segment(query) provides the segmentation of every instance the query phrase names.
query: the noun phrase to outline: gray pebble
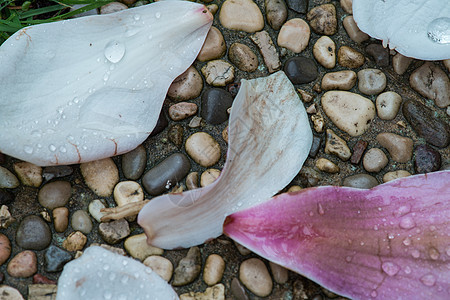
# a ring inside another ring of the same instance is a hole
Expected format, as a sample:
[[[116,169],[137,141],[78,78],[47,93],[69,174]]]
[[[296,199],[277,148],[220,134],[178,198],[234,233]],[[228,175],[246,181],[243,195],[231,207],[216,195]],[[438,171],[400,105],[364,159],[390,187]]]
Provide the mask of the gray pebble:
[[[132,151],[127,153],[122,156],[122,169],[124,176],[128,179],[133,180],[138,180],[143,173],[145,169],[147,157],[146,156],[146,150],[142,144]]]
[[[416,173],[428,173],[433,172],[439,170],[441,163],[441,156],[439,152],[427,145],[420,145],[414,150],[415,158],[414,166]]]
[[[223,89],[219,88],[212,88],[207,90],[202,94],[201,101],[202,101],[201,108],[201,115],[204,120],[208,123],[213,125],[217,125],[222,123],[228,120],[228,116],[227,109],[231,107],[233,102],[233,98],[231,94]],[[230,47],[230,51],[234,47]]]
[[[298,57],[293,57],[287,60],[284,67],[284,71],[290,80],[294,85],[308,83],[316,79],[318,75],[318,70],[317,66],[312,59],[304,57],[296,56]]]
[[[130,234],[130,230],[128,222],[124,219],[121,219],[107,223],[101,223],[99,226],[98,230],[100,235],[107,243],[111,244],[115,244],[119,242]]]
[[[55,246],[51,245],[46,251],[44,257],[45,263],[44,267],[46,272],[57,272],[62,271],[64,265],[71,260],[72,260],[72,255],[69,253]]]
[[[19,186],[19,181],[17,178],[12,172],[5,168],[0,166],[0,188],[15,188]]]
[[[20,223],[17,229],[16,234],[16,243],[22,248],[29,250],[42,250],[48,247],[52,239],[52,235],[49,227],[45,221],[40,217],[31,215],[24,218]]]
[[[386,77],[384,73],[380,70],[376,69],[363,69],[357,73],[358,75],[358,87],[361,92],[367,95],[373,95],[377,94],[381,92],[385,89],[386,85]]]
[[[283,24],[286,20],[288,15],[288,13],[286,5],[283,0],[266,0],[265,3],[265,8],[267,21],[271,27],[275,30],[279,30]]]
[[[44,207],[51,210],[58,207],[62,207],[66,205],[71,195],[71,183],[64,181],[54,181],[43,186],[38,194],[38,199],[40,204]]]
[[[333,4],[324,4],[319,6],[315,7],[308,12],[307,17],[309,24],[314,32],[318,34],[325,35],[334,35],[337,31],[337,24],[336,9]]]
[[[77,231],[81,231],[82,233],[87,234],[91,232],[93,225],[91,220],[90,217],[86,211],[82,210],[78,210],[73,213],[71,220],[71,225],[73,229]]]
[[[356,174],[358,175],[353,175],[348,177],[344,179],[343,184],[343,186],[351,187],[355,188],[364,189],[369,189],[379,184],[375,177],[372,176],[367,174]]]
[[[198,247],[193,247],[188,250],[186,257],[182,258],[179,263],[174,272],[172,284],[174,286],[182,286],[190,283],[194,281],[200,273],[201,269],[201,256],[200,251]]]

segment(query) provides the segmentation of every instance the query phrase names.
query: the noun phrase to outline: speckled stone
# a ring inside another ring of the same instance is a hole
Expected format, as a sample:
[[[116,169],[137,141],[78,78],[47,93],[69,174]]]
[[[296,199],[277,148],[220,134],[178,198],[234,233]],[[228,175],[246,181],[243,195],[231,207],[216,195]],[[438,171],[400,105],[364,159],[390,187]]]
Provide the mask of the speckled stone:
[[[142,179],[142,184],[147,192],[151,195],[155,196],[159,195],[175,186],[177,182],[184,178],[188,173],[191,166],[188,158],[184,154],[180,153],[175,153],[170,156],[151,169],[147,172],[145,174]]]
[[[136,180],[140,178],[145,169],[147,157],[146,156],[146,151],[143,145],[139,145],[137,148],[127,153],[122,156],[122,172],[126,178],[132,180]]]
[[[385,147],[388,151],[393,160],[397,162],[404,163],[408,162],[412,158],[413,142],[410,138],[400,136],[396,134],[392,133],[388,133],[384,132],[386,133],[381,133],[377,135],[376,139],[380,144],[381,146]]]
[[[11,251],[11,244],[7,236],[2,233],[0,233],[0,266],[4,264],[8,259],[10,257]]]
[[[157,247],[152,246],[147,243],[147,237],[144,232],[140,234],[134,235],[127,238],[124,243],[124,247],[129,254],[133,257],[141,261],[145,260],[148,257],[154,255],[163,255],[164,250]]]
[[[246,45],[239,43],[233,43],[230,47],[228,52],[228,56],[231,62],[239,69],[246,72],[252,72],[256,70],[258,66],[258,60],[256,55],[251,49],[251,48]]]
[[[13,166],[16,173],[23,185],[35,187],[39,187],[41,184],[43,180],[42,173],[42,168],[33,164],[26,162],[18,162],[13,164]]]
[[[269,295],[272,291],[273,283],[267,268],[264,263],[259,259],[255,258],[251,258],[242,262],[239,269],[239,278],[244,285],[252,292],[259,297],[265,297]]]
[[[400,178],[410,176],[412,175],[407,171],[405,170],[397,170],[395,171],[387,172],[383,177],[383,181],[384,183]]]
[[[93,225],[89,215],[86,211],[82,210],[78,210],[73,213],[73,214],[71,218],[71,225],[73,230],[80,231],[85,234],[87,234],[91,232],[93,227]]]
[[[143,264],[150,268],[162,278],[166,281],[168,282],[171,278],[173,273],[173,266],[170,260],[161,256],[157,255],[153,255],[148,257],[143,261]]]
[[[341,160],[346,161],[350,158],[352,153],[344,140],[334,133],[331,129],[327,129],[326,132],[326,138],[325,153],[335,155],[341,159]]]
[[[315,59],[324,67],[330,69],[334,68],[336,64],[336,46],[334,42],[330,37],[326,36],[321,36],[316,42],[313,47],[313,54]]]
[[[212,254],[207,257],[203,273],[203,281],[210,286],[214,285],[220,282],[222,278],[225,268],[225,262],[222,257],[216,254]]]
[[[209,61],[206,65],[202,67],[201,71],[204,76],[207,83],[212,86],[225,86],[234,80],[234,66],[223,60],[212,60],[214,61]]]
[[[182,145],[183,144],[184,130],[183,126],[180,124],[173,124],[175,125],[171,125],[168,130],[167,135],[168,140],[178,147],[180,148]]]
[[[307,23],[303,20],[299,18],[294,18],[289,20],[282,26],[280,31],[278,35],[277,42],[279,47],[283,47],[295,53],[299,53],[303,51],[308,45],[310,36],[310,29]]]
[[[85,245],[87,241],[87,237],[82,233],[79,231],[75,231],[77,232],[73,232],[62,242],[62,247],[68,251],[81,251]]]
[[[111,195],[113,191],[114,187],[119,181],[119,173],[117,167],[114,162],[111,158],[107,158],[99,160],[80,164],[80,169],[85,182],[92,191],[96,194],[101,197],[107,197]]]
[[[53,209],[52,213],[53,215],[53,220],[55,231],[60,233],[65,231],[67,229],[69,221],[69,210],[65,207],[60,207]]]
[[[197,104],[188,102],[179,102],[169,107],[169,116],[172,120],[177,121],[179,121],[187,118],[191,116],[196,114],[197,110],[198,109]]]
[[[51,245],[45,252],[44,259],[45,262],[44,267],[46,272],[57,272],[62,271],[63,268],[65,264],[71,260],[72,260],[72,255],[69,253],[55,246]]]
[[[402,97],[396,92],[389,91],[381,94],[377,97],[376,102],[377,113],[379,118],[383,120],[391,120],[395,118],[402,102]]]
[[[38,194],[38,199],[40,204],[44,207],[48,209],[53,209],[57,207],[63,207],[68,201],[71,195],[71,183],[64,181],[54,181],[47,184],[42,187]]]
[[[275,30],[279,30],[285,21],[286,21],[288,14],[287,8],[285,2],[281,0],[266,0],[265,3],[265,9],[267,21],[270,26]]]
[[[216,140],[212,136],[205,132],[197,132],[190,136],[186,141],[185,145],[186,151],[191,158],[197,163],[203,167],[209,167],[215,164],[219,161],[221,154],[220,147]]]
[[[19,181],[15,175],[12,172],[5,168],[0,166],[0,188],[6,188],[10,189],[15,188],[19,186]]]
[[[188,100],[193,99],[199,96],[202,90],[203,86],[203,81],[200,74],[194,66],[190,66],[187,70],[176,78],[172,83],[168,90],[167,95],[170,99],[177,101],[184,101]]]
[[[203,93],[201,98],[202,102],[201,107],[201,115],[204,120],[208,123],[213,125],[217,125],[222,123],[228,120],[228,116],[227,109],[231,107],[233,102],[233,98],[230,93],[220,88],[212,88],[207,90]]]
[[[307,15],[307,19],[313,31],[318,34],[325,35],[334,35],[337,31],[337,23],[336,10],[334,4],[324,4],[313,8],[309,11]]]
[[[342,70],[344,71],[330,72],[325,74],[322,79],[321,86],[322,90],[350,90],[356,84],[357,76],[355,72],[350,70]]]
[[[414,130],[417,134],[425,139],[430,144],[439,148],[444,148],[448,146],[450,142],[450,128],[449,124],[433,116],[433,113],[430,109],[416,101],[410,100],[406,100],[403,104],[402,110],[403,114],[406,119],[411,125]]]
[[[197,60],[203,62],[215,59],[221,58],[225,54],[227,47],[223,36],[219,29],[218,30],[215,26],[211,26],[203,46],[198,55]]]
[[[349,16],[345,17],[343,21],[343,25],[348,35],[351,39],[357,43],[361,43],[369,39],[369,35],[368,35],[360,30],[355,21],[352,15]]]
[[[226,0],[222,5],[219,15],[219,19],[221,24],[227,29],[245,31],[251,33],[261,30],[264,26],[264,19],[262,14],[258,6],[251,0]]]
[[[263,56],[264,62],[270,74],[271,73],[276,72],[281,68],[281,64],[277,50],[268,32],[263,30],[254,34],[249,38],[256,44],[260,51],[262,56]]]
[[[22,248],[29,250],[42,250],[48,247],[52,239],[52,235],[49,227],[45,221],[39,216],[30,215],[24,218],[20,223],[17,229],[15,242]]]
[[[441,162],[441,157],[440,153],[431,147],[427,145],[418,145],[414,152],[415,159],[414,164],[414,168],[417,173],[428,173],[440,170]]]
[[[182,258],[175,269],[172,284],[174,286],[182,286],[190,283],[194,281],[200,273],[201,269],[201,255],[200,251],[198,247],[191,247],[187,253],[186,257]]]
[[[379,184],[375,177],[372,176],[367,174],[356,174],[358,175],[353,175],[348,177],[344,179],[343,184],[343,186],[351,187],[355,188],[364,189],[369,189]]]
[[[318,74],[318,70],[317,66],[313,60],[309,58],[297,56],[298,57],[293,57],[287,60],[284,67],[284,71],[288,77],[294,85],[302,84],[311,82],[317,78]]]
[[[351,69],[355,69],[360,67],[364,64],[365,60],[364,56],[361,53],[354,49],[350,47],[346,46],[343,46],[339,48],[338,53],[338,63],[343,67]]]
[[[375,69],[364,69],[357,72],[358,78],[358,89],[363,93],[367,95],[373,95],[377,94],[381,92],[385,89],[387,83],[386,76],[381,70]]]
[[[121,219],[107,223],[101,223],[98,228],[98,231],[100,235],[107,243],[111,244],[115,244],[119,242],[130,234],[130,230],[128,222],[124,219]]]
[[[317,186],[322,178],[321,174],[314,168],[305,166],[303,166],[298,175],[299,178],[302,185],[303,186],[310,187]]]
[[[384,152],[381,149],[377,148],[370,148],[366,153],[363,158],[363,165],[365,170],[369,172],[378,172],[385,167],[388,163],[388,159]]]
[[[373,58],[375,62],[378,67],[387,67],[389,64],[389,52],[388,48],[384,48],[381,44],[370,44],[365,49],[367,53],[368,54]]]
[[[36,255],[33,251],[28,250],[17,253],[17,255],[12,258],[8,264],[7,269],[8,274],[13,277],[18,278],[26,278],[31,276],[37,272],[37,259]]]

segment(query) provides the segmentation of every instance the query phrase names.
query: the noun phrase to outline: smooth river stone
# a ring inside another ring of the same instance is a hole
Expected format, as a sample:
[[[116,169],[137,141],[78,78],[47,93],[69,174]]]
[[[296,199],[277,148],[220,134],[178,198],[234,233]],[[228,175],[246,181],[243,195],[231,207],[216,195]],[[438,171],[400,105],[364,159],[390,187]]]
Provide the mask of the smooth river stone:
[[[358,89],[363,93],[367,95],[373,95],[378,94],[385,89],[387,83],[386,76],[381,70],[375,69],[363,69],[358,72]]]
[[[5,168],[0,166],[0,188],[15,188],[19,186],[19,181],[17,178],[12,172]]]
[[[358,136],[364,133],[368,128],[372,120],[375,116],[375,106],[371,100],[354,93],[343,91],[329,91],[324,94],[321,99],[322,107],[327,116],[329,117],[336,126],[347,133],[352,136]]]
[[[16,173],[23,185],[35,187],[39,187],[41,184],[43,180],[42,173],[42,167],[26,162],[16,162],[18,163],[14,163],[14,169]]]
[[[220,147],[218,143],[212,136],[207,133],[203,132],[197,132],[190,136],[186,141],[185,145],[186,151],[191,158],[196,162],[203,167],[209,167],[213,165],[219,161],[221,153],[220,152]]]
[[[265,9],[267,21],[271,27],[275,30],[279,30],[285,21],[286,21],[288,14],[287,8],[285,3],[281,0],[266,0],[265,3]]]
[[[167,93],[168,97],[176,101],[184,101],[188,100],[193,99],[199,96],[202,90],[203,86],[203,82],[202,78],[200,74],[194,66],[190,66],[187,70],[176,78],[172,83]]]
[[[369,39],[369,36],[365,33],[361,31],[354,20],[353,16],[346,16],[343,21],[343,25],[348,35],[351,39],[357,43],[361,43]]]
[[[203,62],[211,60],[220,58],[225,54],[226,50],[226,44],[223,36],[219,29],[213,26],[211,26],[203,46],[199,54],[198,55],[197,60]]]
[[[42,250],[48,247],[52,239],[52,235],[49,227],[42,218],[38,216],[31,215],[24,218],[20,223],[16,232],[16,237],[15,241],[20,247],[29,250]]]
[[[51,210],[55,208],[65,206],[69,199],[71,195],[71,183],[64,181],[54,181],[43,186],[38,194],[38,200],[41,205],[46,208]]]
[[[228,56],[231,62],[239,69],[246,72],[252,72],[256,70],[258,66],[258,59],[255,53],[246,45],[239,43],[233,43],[229,49]]]
[[[402,102],[401,96],[395,92],[389,91],[381,94],[377,97],[376,102],[377,113],[379,118],[383,120],[391,120],[395,118]]]
[[[145,189],[150,195],[155,196],[159,195],[167,191],[175,185],[179,181],[185,177],[188,173],[191,166],[188,158],[184,154],[180,153],[175,153],[170,156],[154,167],[145,174],[142,179],[142,183]]]
[[[334,89],[343,90],[350,90],[355,85],[357,78],[356,72],[349,70],[342,71],[326,73],[322,79],[321,88],[324,90],[336,90]]]
[[[119,174],[118,169],[114,162],[111,158],[106,158],[100,160],[84,163],[80,165],[81,172],[85,182],[92,191],[96,194],[101,197],[107,197],[111,195],[113,191],[114,187],[119,181]]]
[[[343,184],[343,186],[362,189],[369,189],[374,187],[378,185],[378,182],[376,178],[370,175],[366,174],[357,174],[348,177],[344,179]]]
[[[412,158],[413,142],[411,138],[403,137],[393,133],[384,132],[377,135],[376,139],[381,145],[387,149],[393,160],[397,162],[404,163],[408,162]]]
[[[351,69],[355,69],[360,67],[364,64],[365,60],[364,56],[361,53],[354,49],[350,47],[346,46],[341,46],[338,51],[338,63],[343,67]]]
[[[242,262],[239,269],[239,278],[246,287],[256,295],[260,297],[265,297],[269,295],[272,291],[273,283],[267,268],[262,260],[255,258],[251,258]]]
[[[333,4],[324,4],[319,6],[315,7],[309,11],[307,15],[307,19],[311,27],[315,33],[323,35],[334,35],[337,31],[337,24],[336,9]]]
[[[203,93],[201,98],[202,102],[201,107],[201,115],[204,120],[208,123],[213,125],[217,125],[222,123],[226,121],[228,117],[227,109],[231,107],[233,102],[233,98],[230,93],[222,89],[218,88],[211,88]]]
[[[330,69],[334,68],[336,64],[336,46],[334,42],[330,37],[326,36],[321,36],[316,42],[313,47],[313,54],[315,59],[324,67]]]
[[[277,43],[279,47],[283,47],[295,53],[299,53],[304,50],[307,46],[309,42],[310,34],[310,29],[307,23],[303,20],[299,18],[295,18],[287,21],[282,27],[278,35]]]
[[[278,54],[277,49],[272,40],[268,32],[263,30],[254,34],[249,38],[256,44],[260,51],[263,57],[265,63],[269,72],[272,73],[280,69],[281,65]]]
[[[317,78],[318,74],[318,69],[316,63],[312,59],[304,57],[299,56],[297,57],[293,57],[287,60],[284,67],[284,71],[290,80],[294,85],[302,84],[311,82]]]
[[[222,26],[228,29],[234,30],[238,30],[247,32],[252,33],[263,29],[264,25],[264,19],[262,14],[258,6],[251,0],[226,0],[222,5],[219,15],[219,19]]]
[[[140,178],[143,173],[145,169],[146,163],[147,158],[146,151],[143,145],[139,145],[137,148],[132,151],[122,155],[122,172],[126,178],[132,180],[136,180]]]
[[[214,61],[209,61],[206,65],[202,67],[201,71],[204,76],[206,81],[209,85],[216,86],[225,86],[234,80],[234,66],[223,60],[212,60]]]

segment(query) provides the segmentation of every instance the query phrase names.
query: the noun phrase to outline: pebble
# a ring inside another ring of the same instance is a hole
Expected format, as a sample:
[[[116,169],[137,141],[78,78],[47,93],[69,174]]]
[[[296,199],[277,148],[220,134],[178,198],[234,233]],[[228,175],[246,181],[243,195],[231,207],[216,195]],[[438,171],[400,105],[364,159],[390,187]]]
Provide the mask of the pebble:
[[[413,60],[413,58],[407,57],[399,53],[398,53],[392,57],[392,65],[395,72],[400,75],[404,74],[410,65]]]
[[[435,150],[431,147],[427,145],[418,145],[414,152],[415,159],[414,164],[414,168],[416,173],[428,173],[440,170],[441,162],[441,156],[439,152]]]
[[[31,276],[37,272],[37,259],[36,254],[32,251],[27,250],[18,253],[17,255],[12,258],[8,264],[7,269],[7,273],[11,276],[17,278],[26,278]]]
[[[236,277],[232,279],[232,280],[230,288],[231,292],[234,297],[233,299],[238,300],[248,300],[249,298],[244,287],[242,285],[240,281]]]
[[[324,94],[321,99],[322,107],[326,114],[337,127],[352,136],[358,136],[364,133],[369,127],[375,116],[375,106],[371,100],[357,94],[345,91],[329,91]]]
[[[19,163],[14,163],[13,168],[14,166],[14,170],[19,178],[23,185],[35,187],[39,187],[42,183],[43,179],[42,174],[42,168],[33,164],[26,162],[17,162]]]
[[[56,284],[57,282],[46,277],[46,276],[39,274],[35,274],[33,277],[33,284]]]
[[[93,227],[93,225],[89,215],[86,211],[82,210],[78,210],[73,213],[73,214],[71,218],[71,225],[73,230],[80,231],[85,234],[87,234],[91,232]]]
[[[411,125],[414,130],[418,135],[426,140],[430,144],[439,148],[444,148],[448,146],[450,142],[450,128],[449,124],[434,117],[433,113],[430,109],[416,101],[409,100],[404,102],[402,108],[403,114],[406,119]]]
[[[351,152],[345,141],[337,135],[330,129],[326,129],[326,138],[325,153],[335,155],[341,159],[341,160],[346,161],[351,157]]]
[[[160,113],[157,123],[155,127],[150,135],[150,137],[152,137],[158,134],[164,130],[168,125],[168,121],[165,114],[165,111],[164,106]]]
[[[384,132],[386,133],[381,133],[377,135],[376,139],[380,145],[387,149],[390,155],[394,161],[401,163],[405,163],[409,161],[412,157],[413,143],[412,139],[405,137],[403,137],[393,133],[388,133]]]
[[[301,89],[297,89],[297,90],[299,93],[301,97],[303,102],[308,103],[312,101],[316,97],[310,93],[306,91]]]
[[[288,281],[289,273],[287,269],[279,265],[272,262],[269,262],[269,265],[275,282],[282,284],[286,283]]]
[[[217,284],[213,286],[206,288],[205,292],[191,292],[183,294],[180,295],[180,300],[225,300],[225,288],[223,284]]]
[[[12,172],[5,168],[0,166],[0,188],[6,188],[10,189],[15,188],[19,186],[19,181],[15,175]]]
[[[20,292],[16,289],[10,286],[6,285],[0,285],[0,295],[6,295],[4,296],[8,298],[2,298],[5,300],[24,300],[24,299]]]
[[[220,147],[218,143],[212,136],[207,133],[203,132],[197,132],[190,136],[186,141],[185,145],[186,151],[191,158],[202,167],[209,167],[215,164],[219,161],[221,154]]]
[[[385,88],[387,83],[386,76],[381,70],[375,69],[364,69],[357,72],[358,78],[358,89],[363,93],[367,95],[375,95],[381,93]]]
[[[400,178],[406,177],[411,175],[408,171],[404,170],[398,170],[394,171],[388,172],[383,176],[383,181],[384,183]]]
[[[365,170],[369,172],[378,172],[388,164],[388,159],[384,152],[381,149],[377,148],[370,148],[366,153],[363,158],[363,165]]]
[[[251,49],[251,48],[246,45],[239,43],[233,43],[229,49],[228,56],[230,60],[236,67],[242,71],[247,72],[252,72],[256,70],[259,64],[258,59],[255,53]]]
[[[56,299],[57,289],[57,285],[55,284],[30,284],[32,285],[28,285],[28,300],[41,300]]]
[[[128,9],[128,8],[125,4],[118,2],[112,2],[105,5],[100,8],[100,14],[104,15],[105,14],[109,14],[114,13],[119,11]]]
[[[68,176],[72,174],[73,172],[73,168],[69,166],[51,166],[43,168],[43,171],[42,175],[46,182],[54,178],[58,178]]]
[[[318,74],[318,70],[317,66],[313,60],[309,58],[297,56],[298,57],[293,57],[287,60],[284,67],[284,71],[291,82],[295,85],[308,83],[313,81],[317,78]]]
[[[450,81],[448,75],[441,69],[432,62],[427,62],[412,72],[409,81],[412,88],[424,97],[428,99],[432,99],[438,107],[443,108],[447,107],[450,103]]]
[[[299,53],[303,51],[308,45],[310,36],[310,29],[307,23],[303,20],[299,18],[294,18],[289,20],[282,26],[280,31],[278,35],[277,42],[279,47],[283,47],[295,53]]]
[[[44,207],[51,210],[52,209],[65,206],[70,198],[71,194],[71,183],[64,181],[54,181],[43,186],[40,190],[38,194],[38,199],[40,204]]]
[[[184,133],[184,129],[182,125],[178,124],[174,124],[170,126],[168,130],[167,135],[168,140],[178,147],[179,148],[181,147],[183,143]]]
[[[378,182],[376,178],[370,175],[366,174],[357,174],[345,178],[343,182],[343,186],[362,189],[369,189],[374,187],[378,185]]]
[[[147,158],[146,151],[143,145],[139,145],[137,148],[127,153],[122,156],[122,171],[124,176],[128,179],[132,180],[136,180],[140,178],[143,173],[145,169]]]
[[[209,4],[211,5],[207,5],[208,10],[214,15],[217,13],[218,9],[218,5],[216,4]]]
[[[366,53],[368,53],[374,59],[377,66],[380,67],[387,67],[389,64],[389,51],[386,47],[385,49],[381,44],[371,44],[366,47]]]
[[[245,256],[253,252],[250,251],[250,250],[237,242],[234,241],[234,243],[239,253],[243,256]]]
[[[228,120],[228,116],[227,109],[231,107],[233,102],[233,98],[231,94],[223,89],[219,88],[212,88],[207,90],[202,94],[201,101],[201,115],[204,120],[208,123],[213,125],[217,125],[222,123]]]
[[[287,19],[288,13],[286,5],[284,1],[278,0],[266,0],[265,3],[265,11],[268,24],[275,30],[279,30]]]
[[[202,67],[201,71],[205,78],[208,84],[214,86],[225,86],[234,80],[234,67],[226,61],[222,60],[212,60],[214,61],[209,61],[206,65]]]
[[[313,139],[311,148],[309,154],[310,157],[315,158],[318,152],[321,147],[322,143],[322,137],[314,135],[313,134]]]
[[[334,42],[330,37],[326,36],[321,36],[316,42],[313,47],[313,54],[316,60],[324,67],[330,69],[334,68],[336,64],[336,46]]]
[[[201,269],[201,256],[200,251],[198,247],[191,247],[187,253],[186,257],[182,258],[179,263],[174,272],[172,284],[174,286],[182,286],[190,283],[194,281],[200,273]]]
[[[258,6],[251,0],[226,0],[222,5],[219,14],[219,18],[221,25],[228,29],[243,31],[251,33],[262,30],[264,26],[264,19],[262,14]]]
[[[339,48],[338,53],[338,63],[343,67],[351,69],[355,69],[360,67],[364,64],[365,60],[364,56],[361,53],[354,49],[350,47],[346,46],[343,46]]]
[[[270,74],[277,71],[281,68],[281,64],[277,50],[270,36],[267,32],[263,30],[254,34],[249,38],[256,44],[259,49],[264,60],[266,66]]]
[[[357,43],[361,43],[369,39],[369,35],[368,35],[360,30],[355,21],[352,15],[345,17],[343,21],[343,25],[348,35],[353,41]]]
[[[182,179],[187,175],[191,167],[189,159],[182,153],[175,153],[165,159],[147,172],[145,174],[142,179],[142,184],[147,192],[152,196],[156,196],[168,191],[174,186]]]
[[[320,158],[318,159],[317,159],[315,164],[318,169],[325,172],[330,173],[337,173],[341,170],[340,169],[336,164],[325,158]]]
[[[51,230],[45,221],[39,216],[29,215],[24,218],[20,223],[17,229],[15,242],[22,248],[29,250],[42,250],[48,247],[51,242],[52,238]]]
[[[324,132],[323,131],[325,126],[325,122],[323,116],[319,113],[318,113],[311,116],[311,120],[313,123],[314,130],[318,133]]]
[[[85,245],[87,241],[87,237],[82,233],[79,231],[75,231],[77,232],[73,232],[62,242],[62,247],[68,251],[81,251]]]
[[[207,257],[203,273],[203,279],[207,285],[211,286],[216,284],[220,282],[222,278],[225,268],[225,262],[222,257],[216,254],[212,254]]]
[[[205,41],[198,55],[197,60],[203,62],[215,59],[221,58],[225,53],[227,49],[225,41],[223,36],[219,29],[212,25],[208,33]]]
[[[15,198],[14,194],[6,190],[2,189],[0,189],[0,206],[5,205],[7,205],[11,203],[15,200]]]
[[[337,31],[337,23],[336,10],[334,4],[324,4],[319,6],[315,7],[309,11],[307,15],[307,19],[313,31],[318,34],[325,35],[334,35]]]
[[[322,90],[350,90],[356,83],[357,78],[357,74],[353,71],[349,70],[340,71],[327,73],[326,73],[322,79],[321,86]]]
[[[203,88],[203,82],[202,78],[200,74],[194,66],[190,66],[187,70],[176,78],[172,83],[168,90],[167,95],[170,99],[177,101],[184,101],[196,98],[199,96]]]
[[[198,172],[192,172],[188,174],[186,178],[186,185],[189,190],[195,189],[199,187],[198,184]]]
[[[44,256],[44,260],[45,262],[44,267],[46,272],[58,272],[63,270],[64,265],[68,262],[72,260],[72,255],[69,253],[55,246],[51,245],[45,252]]]
[[[122,181],[117,184],[114,189],[114,199],[118,207],[119,206],[123,206],[130,203],[135,202],[144,201],[144,195],[143,191],[141,187],[138,182],[132,181]]]
[[[119,181],[119,175],[117,167],[114,162],[111,158],[107,158],[99,160],[80,164],[81,172],[85,182],[92,191],[97,195],[101,197],[108,197],[112,194],[114,187]]]
[[[306,167],[304,166],[299,173],[298,176],[302,185],[308,187],[317,186],[322,177],[318,171],[314,168],[310,167]]]
[[[360,161],[364,152],[367,147],[368,143],[366,141],[360,140],[354,145],[353,149],[353,153],[351,157],[350,162],[353,164],[359,164]]]
[[[450,59],[447,59],[442,61],[448,72],[450,72]]]
[[[150,268],[157,274],[166,281],[170,281],[171,278],[173,273],[173,265],[170,260],[161,256],[157,255],[153,255],[148,257],[143,261],[143,264]]]
[[[98,228],[98,232],[103,239],[105,241],[109,244],[115,244],[119,242],[123,239],[127,237],[131,233],[128,222],[124,219],[120,219],[107,223],[101,223]]]
[[[239,278],[244,285],[245,286],[258,297],[265,297],[269,295],[272,291],[273,283],[269,273],[266,266],[262,260],[255,258],[251,258],[242,262],[239,269]]]
[[[308,0],[286,0],[286,2],[288,6],[291,10],[293,10],[298,13],[306,14],[306,13],[308,9]]]
[[[0,233],[0,266],[4,264],[7,261],[11,254],[11,244],[7,236],[2,233]]]
[[[340,5],[341,7],[345,12],[349,14],[353,14],[352,5],[353,0],[340,0]]]
[[[399,110],[400,106],[402,102],[402,97],[396,92],[389,91],[381,94],[376,98],[376,105],[378,117],[383,120],[391,120],[395,118]]]
[[[132,257],[137,259],[141,261],[145,260],[148,257],[155,255],[162,255],[165,250],[149,245],[147,242],[147,237],[144,232],[140,234],[134,235],[127,238],[124,243],[124,248]]]
[[[88,208],[89,212],[94,219],[98,222],[100,223],[101,222],[101,218],[107,213],[101,212],[101,209],[106,208],[105,204],[100,200],[98,199],[93,199],[89,204]]]
[[[213,183],[220,175],[220,170],[216,169],[206,169],[201,175],[200,179],[200,183],[201,187],[205,187]]]
[[[55,230],[55,231],[60,233],[65,231],[67,229],[69,220],[69,210],[65,207],[59,207],[52,210],[53,217],[53,222]]]

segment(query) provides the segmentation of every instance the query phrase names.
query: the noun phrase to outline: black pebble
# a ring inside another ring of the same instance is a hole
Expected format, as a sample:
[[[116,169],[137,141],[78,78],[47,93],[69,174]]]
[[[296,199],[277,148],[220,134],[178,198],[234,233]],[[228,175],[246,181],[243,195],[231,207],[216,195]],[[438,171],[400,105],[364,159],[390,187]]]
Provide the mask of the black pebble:
[[[16,232],[16,243],[22,248],[29,250],[42,250],[48,247],[52,239],[52,235],[50,229],[48,225],[40,216],[31,215],[24,218],[20,223]]]
[[[427,145],[419,145],[415,150],[415,161],[414,165],[416,173],[428,173],[433,172],[439,170],[441,163],[441,156],[439,152]]]
[[[217,125],[222,123],[228,119],[228,115],[227,110],[231,106],[233,102],[233,98],[231,94],[223,89],[217,88],[212,88],[203,93],[201,98],[202,102],[201,107],[201,115],[204,120],[208,123],[213,125]]]
[[[301,13],[306,14],[308,11],[308,0],[286,0],[287,6],[294,11],[298,13]]]
[[[168,125],[168,121],[164,111],[164,109],[162,109],[159,116],[157,123],[150,135],[151,137],[156,135],[164,130]]]
[[[303,84],[311,82],[317,78],[318,74],[318,69],[316,63],[311,59],[304,57],[292,57],[285,62],[284,71],[288,77],[294,85]]]
[[[385,67],[389,65],[389,51],[386,47],[385,49],[381,44],[371,44],[366,47],[366,51],[375,61],[377,66],[380,67]]]

